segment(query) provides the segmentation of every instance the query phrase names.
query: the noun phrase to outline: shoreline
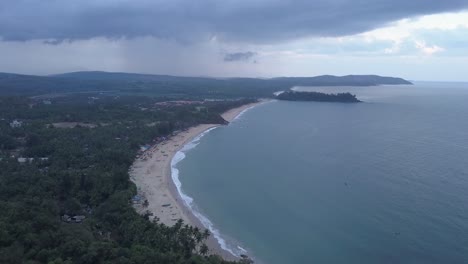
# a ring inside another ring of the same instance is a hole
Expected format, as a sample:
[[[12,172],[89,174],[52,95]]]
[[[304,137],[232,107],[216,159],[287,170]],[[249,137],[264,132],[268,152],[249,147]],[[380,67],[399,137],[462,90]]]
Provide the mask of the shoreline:
[[[191,208],[192,199],[182,193],[177,169],[173,168],[177,163],[185,157],[183,152],[184,148],[191,148],[190,143],[199,138],[211,130],[224,125],[216,124],[201,124],[196,126],[191,127],[184,131],[180,132],[164,141],[152,146],[147,150],[136,158],[129,171],[130,179],[137,187],[138,195],[142,198],[138,201],[134,202],[134,207],[137,212],[142,214],[148,211],[153,214],[150,218],[151,221],[157,216],[161,223],[171,226],[179,219],[183,220],[185,224],[196,226],[202,230],[209,229],[211,234],[207,242],[211,254],[217,254],[227,260],[236,260],[240,259],[227,249],[223,249],[218,239],[220,239],[219,234],[215,234],[212,229],[204,225],[200,219],[205,217]],[[244,105],[229,110],[220,115],[230,123],[243,114],[247,110],[266,102],[264,99],[258,102]],[[148,206],[143,205],[144,200],[148,200]],[[206,224],[211,225],[208,219],[204,219]],[[173,175],[174,171],[177,175]]]

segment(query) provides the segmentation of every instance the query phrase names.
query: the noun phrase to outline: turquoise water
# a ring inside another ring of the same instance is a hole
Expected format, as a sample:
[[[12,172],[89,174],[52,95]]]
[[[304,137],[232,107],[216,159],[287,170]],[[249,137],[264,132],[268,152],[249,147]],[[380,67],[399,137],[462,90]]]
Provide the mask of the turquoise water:
[[[358,104],[299,102],[270,102],[250,110],[228,126],[214,129],[200,139],[198,146],[187,151],[185,158],[178,165],[183,191],[193,198],[200,212],[207,216],[228,242],[231,249],[239,251],[238,245],[244,248],[261,263],[468,263],[468,84],[418,83],[413,86],[406,86],[315,88],[311,90],[350,91],[366,102]]]

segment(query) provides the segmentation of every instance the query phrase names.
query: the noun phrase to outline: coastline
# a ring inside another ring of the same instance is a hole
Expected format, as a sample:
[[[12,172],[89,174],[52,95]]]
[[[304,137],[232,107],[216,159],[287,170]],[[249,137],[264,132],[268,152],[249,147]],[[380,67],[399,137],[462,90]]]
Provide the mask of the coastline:
[[[186,156],[181,152],[186,148],[191,148],[190,144],[196,139],[201,137],[206,133],[215,128],[221,126],[220,124],[201,124],[178,133],[164,141],[151,147],[138,157],[134,162],[129,171],[131,181],[137,186],[138,194],[141,198],[138,202],[134,203],[134,207],[138,213],[142,214],[148,211],[153,214],[150,218],[151,220],[157,217],[161,223],[171,226],[180,218],[187,224],[199,227],[201,229],[207,229],[206,224],[211,225],[206,218],[205,226],[200,219],[203,216],[196,212],[192,211],[190,197],[180,197],[185,196],[180,190],[181,187],[178,178],[178,170],[172,167]],[[226,248],[223,249],[219,241],[219,235],[210,230],[212,234],[207,242],[211,254],[216,254],[221,256],[227,260],[237,260],[238,258]],[[230,123],[249,109],[266,102],[264,99],[258,102],[244,105],[229,110],[220,115]],[[142,202],[148,200],[148,205],[144,206]],[[177,175],[173,175],[174,171]]]

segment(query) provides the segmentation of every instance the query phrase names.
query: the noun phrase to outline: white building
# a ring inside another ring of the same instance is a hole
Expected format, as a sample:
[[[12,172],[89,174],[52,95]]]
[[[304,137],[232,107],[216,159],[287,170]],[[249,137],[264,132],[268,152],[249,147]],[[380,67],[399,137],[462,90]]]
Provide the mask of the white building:
[[[34,158],[27,158],[21,157],[16,160],[20,163],[25,163],[27,162],[32,163],[34,160]]]
[[[22,126],[23,122],[22,121],[14,120],[10,123],[10,127],[14,128],[18,128]]]

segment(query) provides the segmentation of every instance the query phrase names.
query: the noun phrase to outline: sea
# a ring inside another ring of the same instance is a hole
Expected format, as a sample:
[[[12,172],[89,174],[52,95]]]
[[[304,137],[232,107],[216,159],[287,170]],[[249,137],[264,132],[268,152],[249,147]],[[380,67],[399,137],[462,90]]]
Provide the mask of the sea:
[[[342,263],[353,264],[396,263],[446,263],[451,264],[468,263],[468,83],[415,82],[415,85],[363,87],[295,87],[294,90],[328,92],[352,92],[362,103],[338,103],[271,101],[248,110],[228,125],[213,129],[197,138],[176,155],[172,165],[187,203],[225,248],[236,255],[245,254],[254,258],[255,263],[272,264]]]

